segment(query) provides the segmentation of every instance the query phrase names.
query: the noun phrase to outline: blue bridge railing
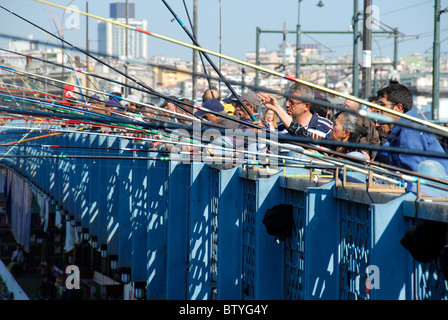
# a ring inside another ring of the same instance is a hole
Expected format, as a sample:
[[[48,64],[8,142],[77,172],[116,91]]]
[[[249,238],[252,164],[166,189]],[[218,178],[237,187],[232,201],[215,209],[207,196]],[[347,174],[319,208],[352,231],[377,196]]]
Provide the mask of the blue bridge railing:
[[[415,261],[399,242],[410,225],[422,220],[434,220],[448,223],[448,204],[443,201],[423,201],[412,193],[367,190],[365,186],[345,185],[339,180],[310,179],[310,169],[285,167],[274,172],[248,166],[227,167],[196,162],[162,161],[159,153],[142,151],[148,149],[145,142],[103,135],[87,135],[83,133],[69,133],[19,144],[13,148],[3,147],[2,153],[16,156],[2,159],[3,169],[12,170],[23,177],[28,183],[49,196],[68,218],[74,219],[91,240],[95,239],[110,259],[117,261],[119,270],[129,270],[132,282],[145,285],[146,299],[239,299],[243,300],[262,299],[301,300],[324,299],[411,300],[448,299],[448,283],[439,275],[436,261],[425,264]],[[284,241],[277,242],[267,231],[262,221],[265,211],[278,204],[292,204],[294,221],[292,234]],[[368,277],[376,274],[370,286]]]

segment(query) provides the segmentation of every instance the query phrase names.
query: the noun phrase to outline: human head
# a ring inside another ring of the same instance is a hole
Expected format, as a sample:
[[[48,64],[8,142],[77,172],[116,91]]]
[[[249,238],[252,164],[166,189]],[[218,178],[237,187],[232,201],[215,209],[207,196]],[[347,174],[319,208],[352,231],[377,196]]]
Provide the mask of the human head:
[[[202,96],[202,102],[205,102],[206,100],[213,99],[220,100],[220,94],[217,88],[213,87],[211,89],[207,89]]]
[[[396,81],[390,81],[390,83],[388,86],[381,89],[377,92],[378,101],[377,104],[399,112],[405,113],[411,110],[413,106],[413,97],[411,91],[405,86],[401,84]]]
[[[304,85],[300,83],[293,83],[289,89],[289,94],[302,97],[304,98],[304,100],[300,100],[296,98],[286,98],[286,110],[289,115],[293,118],[297,118],[301,116],[306,113],[310,112],[311,102],[310,102],[314,97],[314,91],[311,87]]]
[[[353,142],[357,142],[359,138],[361,130],[359,117],[356,115],[345,111],[338,114],[335,118],[332,127],[331,139],[333,140],[346,142],[348,141]]]
[[[274,111],[270,109],[266,109],[264,115],[264,120],[274,122],[276,119],[276,115]]]
[[[255,93],[251,91],[246,91],[241,97],[241,99],[247,108],[252,114],[258,112],[258,108],[263,105],[262,104],[261,98],[256,95]],[[238,118],[243,119],[244,119],[250,116],[249,115],[245,109],[241,104],[237,102],[235,109],[235,113]]]
[[[221,104],[219,100],[215,99],[207,99],[202,105],[202,107],[214,112],[222,112],[224,109],[223,105]],[[219,118],[219,116],[217,116],[204,110],[197,110],[195,114],[200,117],[202,117],[208,121],[217,123],[216,122]]]
[[[169,99],[165,99],[161,105],[159,106],[166,109],[170,111],[176,112],[176,106],[171,100],[177,101],[177,97],[172,95],[167,98]]]
[[[348,99],[346,99],[344,103],[344,107],[351,110],[358,110],[359,108],[359,103],[355,101]]]
[[[311,105],[310,110],[316,113],[320,116],[328,119],[330,115],[331,110],[332,109],[327,106],[330,104],[331,104],[329,100],[324,98],[316,98],[312,104]]]
[[[101,99],[98,95],[92,94],[94,95],[91,95],[88,99],[88,103],[94,105],[102,105],[103,103]]]
[[[193,113],[194,108],[192,107],[193,101],[187,98],[182,98],[181,101],[185,103],[180,104],[182,105],[184,109],[188,110],[186,113],[184,110],[180,110],[181,113],[188,114]]]
[[[138,96],[134,95],[130,95],[126,97],[126,107],[131,108],[139,108],[140,98]],[[131,101],[128,101],[129,100]]]

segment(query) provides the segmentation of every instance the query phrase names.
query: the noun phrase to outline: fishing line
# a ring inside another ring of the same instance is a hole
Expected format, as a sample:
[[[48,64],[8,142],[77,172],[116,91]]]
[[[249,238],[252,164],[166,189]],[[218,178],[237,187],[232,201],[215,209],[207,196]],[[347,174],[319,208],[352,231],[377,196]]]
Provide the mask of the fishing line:
[[[374,121],[379,121],[390,124],[397,124],[414,129],[448,137],[448,133],[442,133],[438,130],[424,126],[419,124],[415,124],[398,120],[386,115],[379,114],[375,112],[367,112],[364,110],[354,110],[348,109],[342,106],[338,106],[331,103],[332,102],[319,101],[319,105],[336,110],[348,112],[359,116],[366,117]],[[279,92],[268,88],[258,86],[244,85],[246,87],[256,91],[262,91],[267,93],[280,95],[286,98],[298,98],[298,96],[292,94]],[[148,93],[148,92],[139,88],[103,77],[98,75],[90,74],[92,76],[134,89]],[[192,72],[188,72],[180,70],[179,72],[183,72],[189,74],[204,77],[216,80],[221,80],[216,78],[206,75]],[[82,73],[82,71],[41,59],[35,57],[35,59],[58,66],[68,68]],[[150,65],[161,68],[176,71],[177,69],[164,66],[155,65],[147,62],[146,65]],[[201,109],[201,107],[197,107],[188,103],[182,103],[199,110]],[[230,83],[244,86],[240,82],[229,80]],[[317,102],[313,99],[309,99],[301,98],[312,103]],[[237,119],[236,121],[243,124],[247,124],[247,122]],[[231,121],[235,121],[234,117],[225,117]],[[210,111],[210,113],[217,115],[221,115],[218,113]],[[17,53],[16,54],[22,55],[24,54]],[[15,53],[7,50],[6,51],[13,53]]]
[[[226,85],[230,91],[235,97],[253,121],[259,121],[252,113],[244,103],[241,98],[227,81],[225,77],[209,57],[206,52],[200,51],[218,75]],[[191,34],[184,24],[172,9],[166,2],[167,1],[163,0],[162,1],[173,16],[196,46],[201,47],[193,34]]]
[[[284,74],[279,73],[244,61],[220,54],[196,45],[192,45],[151,32],[108,19],[107,19],[71,8],[58,5],[42,0],[35,0],[35,1],[47,4],[84,15],[91,17],[134,30],[134,31],[143,33],[193,49],[220,57],[264,72],[292,81],[301,83],[308,86],[328,93],[337,96],[354,101],[372,108],[419,123],[439,130],[448,133],[448,128],[417,118],[378,105],[353,96],[344,94],[340,92],[309,82]],[[0,6],[1,8],[14,14],[13,12]]]
[[[28,23],[59,40],[60,41],[69,45],[73,48],[77,50],[106,66],[112,70],[129,79],[135,82],[148,90],[153,94],[162,96],[153,89],[134,77],[130,77],[126,74],[106,63],[100,59],[92,55],[76,46],[61,38],[53,34],[41,27],[27,19],[15,13],[10,10],[0,6],[4,10]],[[169,100],[170,98],[164,96],[164,98]],[[184,107],[177,106],[181,109]],[[166,112],[170,110],[165,110]],[[188,110],[183,110],[188,112]],[[80,87],[82,86],[77,86]],[[129,101],[131,100],[126,100]],[[178,102],[173,102],[176,103]]]
[[[180,114],[169,110],[160,108],[155,106],[125,98],[124,98],[116,96],[114,97],[119,98],[126,101],[144,106],[160,111],[171,114],[174,116],[177,116],[188,120],[195,121],[199,121],[197,118],[191,117],[187,115]],[[53,81],[64,84],[66,84],[66,82],[56,79],[36,74],[34,74],[21,70],[16,69],[11,67],[3,66],[0,65],[0,68],[11,72],[15,72],[24,74],[36,77]],[[91,89],[88,90],[102,94],[104,94],[102,92],[94,89],[89,88]],[[85,89],[87,88],[80,86],[72,84],[73,86]]]

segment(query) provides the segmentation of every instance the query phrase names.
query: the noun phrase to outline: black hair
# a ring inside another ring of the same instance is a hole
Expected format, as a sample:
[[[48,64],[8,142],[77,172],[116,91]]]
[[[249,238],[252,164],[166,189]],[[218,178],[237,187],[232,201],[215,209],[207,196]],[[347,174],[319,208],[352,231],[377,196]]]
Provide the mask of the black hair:
[[[389,101],[395,105],[398,104],[402,104],[405,113],[412,109],[413,105],[413,97],[411,91],[405,86],[396,81],[391,80],[388,86],[381,89],[377,92],[378,100],[384,97]]]
[[[310,110],[316,113],[320,116],[325,118],[327,116],[328,104],[331,104],[329,100],[325,98],[316,98],[311,105]]]

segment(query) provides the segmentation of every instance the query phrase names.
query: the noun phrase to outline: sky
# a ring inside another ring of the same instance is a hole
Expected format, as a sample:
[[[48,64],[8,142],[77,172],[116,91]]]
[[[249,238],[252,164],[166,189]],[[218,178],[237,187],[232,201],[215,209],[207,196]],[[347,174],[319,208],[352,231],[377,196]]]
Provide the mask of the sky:
[[[266,31],[282,31],[285,25],[287,31],[295,31],[299,22],[304,33],[301,37],[301,43],[321,43],[322,53],[333,59],[343,54],[352,55],[352,46],[353,40],[351,34],[312,34],[305,31],[348,31],[352,21],[354,0],[322,0],[324,7],[317,6],[319,0],[299,0],[285,0],[197,0],[198,31],[197,40],[201,47],[244,61],[245,53],[256,49],[256,28]],[[396,27],[402,34],[399,39],[398,48],[398,58],[419,52],[423,55],[432,56],[434,21],[434,0],[373,0],[374,11],[382,29],[373,31],[389,31]],[[63,26],[65,40],[81,48],[86,48],[86,18],[82,15],[77,17],[71,12],[31,0],[0,0],[1,6],[55,34]],[[130,0],[135,6],[137,20],[145,19],[149,22],[146,30],[176,40],[191,43],[190,38],[177,21],[162,0]],[[12,14],[0,8],[0,20],[3,27],[1,33],[10,36],[25,37],[30,35],[44,43],[49,41],[50,36]],[[190,49],[168,41],[148,36],[149,56],[163,55],[191,60],[192,54]],[[53,0],[49,2],[65,6],[72,5],[85,12],[87,2],[89,13],[109,19],[109,0]],[[193,20],[193,0],[165,0],[189,30],[191,30],[188,15]],[[393,38],[384,33],[373,37],[372,46],[372,56],[393,56]],[[448,12],[441,15],[440,25],[441,57],[448,58]],[[274,51],[283,40],[282,33],[262,33],[260,39],[260,47]],[[89,29],[90,51],[97,51],[97,19],[89,18]],[[0,40],[0,48],[7,48],[9,38],[2,36]],[[291,43],[296,43],[296,35],[290,32],[285,39]],[[363,12],[363,0],[358,0],[358,12]],[[448,8],[448,0],[441,0],[441,9]],[[72,22],[79,21],[79,26]]]

